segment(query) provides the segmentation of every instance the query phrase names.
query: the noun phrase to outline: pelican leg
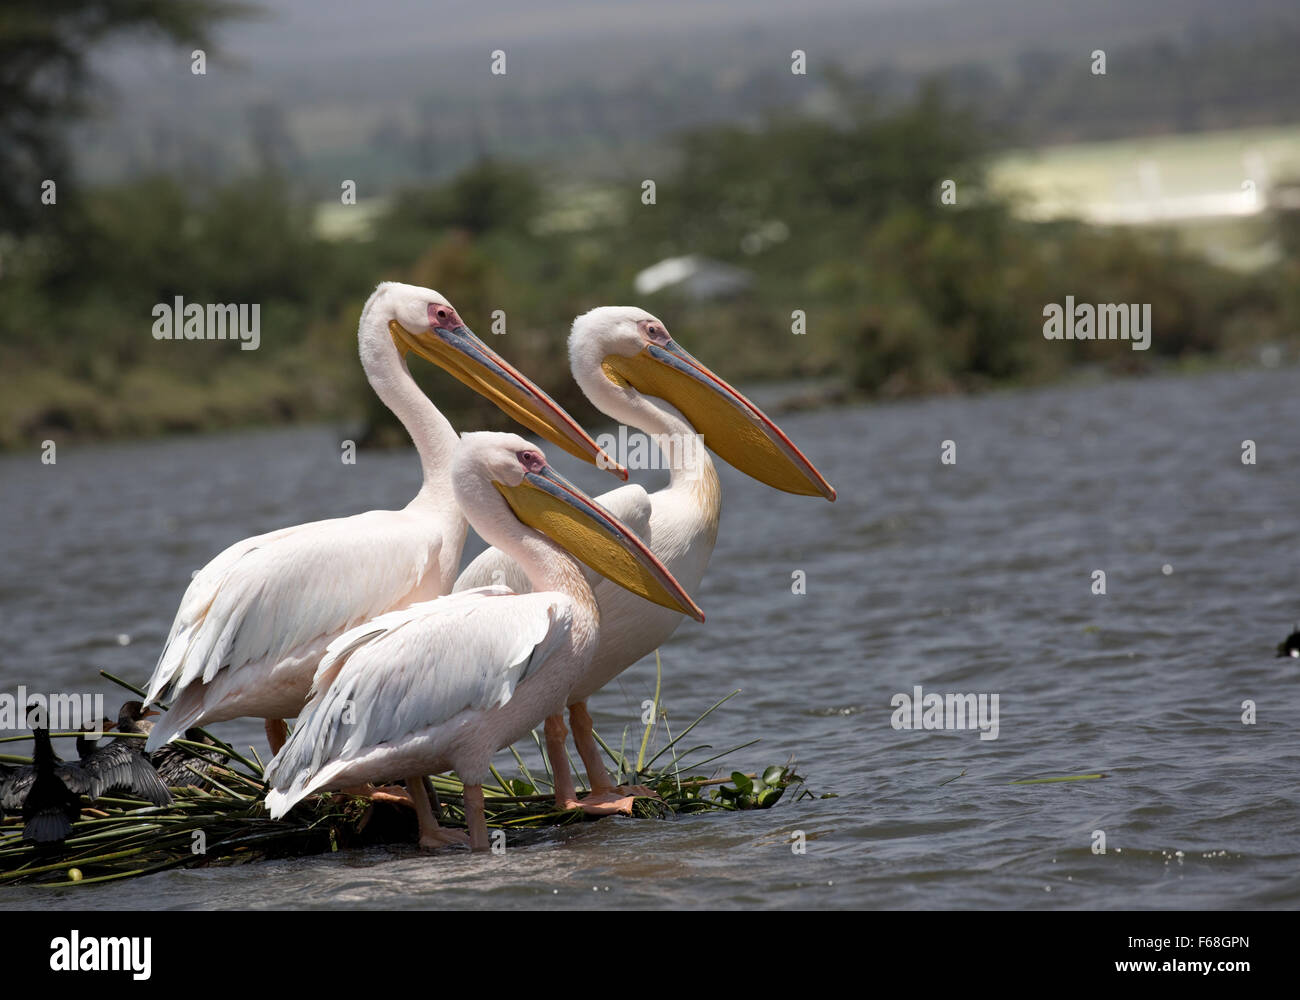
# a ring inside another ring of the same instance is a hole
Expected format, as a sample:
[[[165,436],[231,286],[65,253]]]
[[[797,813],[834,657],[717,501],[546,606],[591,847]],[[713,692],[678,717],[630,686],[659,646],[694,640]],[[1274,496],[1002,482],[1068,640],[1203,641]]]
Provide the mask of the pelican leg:
[[[426,797],[431,804],[433,815],[437,818],[443,818],[445,815],[439,795],[428,775],[422,777],[422,787]]]
[[[595,739],[592,721],[585,702],[579,702],[569,707],[570,718],[575,744],[587,770],[589,783],[594,793],[605,793],[616,792],[621,796],[659,798],[658,793],[643,785],[623,785],[615,786],[606,769],[599,745]]]
[[[354,786],[340,790],[339,795],[359,797],[374,802],[381,802],[415,808],[415,804],[412,796],[407,790],[395,785],[378,787],[368,784],[359,786]]]
[[[575,744],[586,768],[591,791],[579,804],[585,813],[599,816],[615,814],[631,815],[634,795],[614,785],[604,765],[599,746],[595,739],[590,716],[583,701],[569,707],[570,718]],[[563,760],[563,740],[561,736],[561,756]],[[553,769],[555,764],[552,754]]]
[[[547,756],[550,762],[554,785],[555,802],[558,809],[565,810],[582,807],[576,796],[572,773],[569,767],[565,747],[567,733],[562,714],[546,717],[544,729]]]
[[[483,791],[480,784],[466,784],[464,788],[464,801],[469,834],[468,841],[472,850],[477,851],[488,850],[490,846],[486,821]]]
[[[378,787],[369,786],[360,793],[373,802],[383,802],[415,808],[414,793],[395,785]]]
[[[423,776],[413,776],[406,779],[410,797],[415,809],[419,825],[419,847],[428,850],[435,850],[441,847],[470,844],[470,838],[462,831],[444,828],[439,825],[433,811],[424,785]],[[479,789],[479,809],[482,816],[481,789]],[[466,793],[467,813],[469,808],[468,787]],[[486,847],[486,833],[484,833],[484,844]]]
[[[575,745],[586,769],[589,784],[593,793],[602,793],[614,790],[614,784],[605,766],[595,739],[591,719],[584,702],[579,702],[569,706],[569,720],[573,735]]]
[[[277,755],[287,740],[289,733],[287,723],[282,719],[264,719],[265,731],[272,756]]]

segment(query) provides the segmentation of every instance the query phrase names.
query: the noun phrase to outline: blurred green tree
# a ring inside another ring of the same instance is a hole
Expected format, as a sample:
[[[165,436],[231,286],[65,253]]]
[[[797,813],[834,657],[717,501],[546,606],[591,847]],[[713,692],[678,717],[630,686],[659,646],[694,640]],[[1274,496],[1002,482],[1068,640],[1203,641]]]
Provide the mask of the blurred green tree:
[[[0,174],[6,181],[0,188],[0,232],[25,232],[52,215],[40,212],[40,183],[43,178],[59,178],[60,198],[71,194],[70,161],[61,139],[61,127],[89,111],[89,95],[94,84],[88,65],[92,52],[106,43],[129,37],[157,38],[173,44],[200,47],[213,54],[212,30],[224,21],[253,13],[253,6],[231,0],[6,0],[0,7]]]

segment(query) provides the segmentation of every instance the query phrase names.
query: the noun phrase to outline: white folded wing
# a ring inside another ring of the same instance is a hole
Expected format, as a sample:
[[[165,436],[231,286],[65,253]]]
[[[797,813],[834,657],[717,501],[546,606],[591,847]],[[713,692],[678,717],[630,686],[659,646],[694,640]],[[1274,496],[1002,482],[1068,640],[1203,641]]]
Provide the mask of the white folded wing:
[[[329,786],[330,776],[377,746],[399,743],[411,736],[427,736],[432,746],[440,743],[440,726],[454,726],[463,712],[485,712],[510,702],[523,678],[543,668],[556,650],[567,649],[572,617],[572,599],[557,592],[517,595],[505,587],[486,587],[446,596],[383,615],[350,631],[330,644],[316,677],[334,676],[327,690],[314,692],[289,740],[265,772],[272,789],[266,799],[273,816],[284,815],[301,797]]]
[[[219,671],[234,672],[258,667],[269,668],[299,649],[431,593],[429,575],[438,573],[442,534],[418,513],[407,511],[374,511],[290,527],[237,542],[217,556],[194,577],[185,593],[147,690],[148,701],[158,700],[170,687],[174,696],[191,684],[211,682]]]

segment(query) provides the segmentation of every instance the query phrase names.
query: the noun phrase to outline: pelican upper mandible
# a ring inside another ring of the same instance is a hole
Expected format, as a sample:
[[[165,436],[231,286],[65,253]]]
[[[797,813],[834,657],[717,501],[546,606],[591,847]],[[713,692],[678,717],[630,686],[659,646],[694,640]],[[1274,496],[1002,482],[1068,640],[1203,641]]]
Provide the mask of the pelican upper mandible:
[[[575,555],[592,569],[676,615],[704,616],[685,591],[636,535],[548,466],[543,452],[515,434],[466,433],[454,461],[455,496],[476,531],[520,564],[534,592],[521,595],[499,585],[442,597],[381,616],[342,635],[331,644],[321,664],[314,692],[292,735],[265,772],[270,788],[266,801],[272,817],[280,817],[307,794],[404,776],[419,818],[421,847],[432,848],[465,840],[464,834],[439,828],[423,786],[424,775],[454,768],[464,783],[470,847],[483,850],[488,844],[481,785],[490,773],[491,754],[525,736],[541,719],[564,710],[570,690],[583,674],[598,642],[601,615]],[[548,752],[564,754],[562,743]]]
[[[441,367],[531,429],[575,455],[605,465],[608,457],[565,411],[470,331],[449,302],[435,290],[387,281],[379,285],[362,310],[358,335],[361,362],[372,389],[408,430],[420,458],[424,484],[404,509],[376,511],[284,528],[234,543],[199,571],[188,586],[147,689],[146,704],[158,701],[170,688],[172,704],[148,737],[147,750],[152,752],[191,727],[247,716],[267,719],[267,734],[273,753],[284,743],[284,718],[295,716],[305,703],[315,670],[328,644],[348,629],[390,611],[449,592],[457,570],[467,527],[453,492],[450,467],[458,439],[450,424],[414,382],[405,363],[410,350]]]
[[[689,592],[699,587],[716,541],[721,507],[720,484],[707,448],[753,478],[786,492],[836,499],[834,489],[773,421],[741,394],[680,347],[656,317],[635,307],[599,307],[575,319],[569,341],[571,369],[576,382],[593,405],[605,414],[651,435],[670,465],[669,486],[650,495],[639,485],[629,485],[599,496],[598,501],[636,531]],[[616,788],[605,769],[585,702],[592,694],[670,637],[682,618],[596,579],[593,583],[602,623],[598,649],[568,698],[574,741],[586,768],[591,794],[577,801],[565,753],[550,754],[560,808],[579,806],[590,813],[630,812],[630,793],[649,794],[645,788]],[[527,586],[519,569],[500,551],[488,550],[472,562],[455,582],[455,591],[496,581],[515,587]],[[565,730],[562,713],[546,721],[547,745],[563,745]]]

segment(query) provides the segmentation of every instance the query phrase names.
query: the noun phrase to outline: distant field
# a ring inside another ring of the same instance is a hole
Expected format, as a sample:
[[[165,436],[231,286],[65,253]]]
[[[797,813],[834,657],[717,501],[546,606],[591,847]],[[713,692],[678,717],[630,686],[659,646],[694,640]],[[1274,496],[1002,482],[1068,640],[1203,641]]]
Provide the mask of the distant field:
[[[1219,232],[1232,235],[1228,243],[1239,243],[1255,227],[1239,225],[1264,210],[1271,185],[1282,179],[1300,181],[1300,124],[1056,146],[1012,152],[998,157],[990,168],[990,183],[996,191],[1015,196],[1022,217],[1037,219],[1076,217],[1100,224],[1174,224],[1192,233]],[[376,217],[388,206],[385,198],[364,198],[355,206],[342,206],[334,199],[321,203],[316,222],[319,234],[334,239],[369,236]],[[1234,262],[1244,267],[1253,263],[1243,258]]]
[[[388,198],[378,197],[358,200],[354,205],[344,205],[335,199],[317,204],[315,219],[316,234],[326,239],[370,239],[374,234],[374,227],[377,220],[387,209],[390,203]]]
[[[1021,211],[1028,216],[1047,218],[1072,215],[1103,223],[1142,223],[1253,214],[1262,209],[1269,185],[1283,178],[1300,179],[1300,125],[1281,126],[1079,144],[1012,153],[999,158],[990,170],[994,188],[1025,195]],[[1245,182],[1253,182],[1259,197],[1253,199]]]
[[[1266,265],[1276,257],[1277,248],[1267,241],[1259,215],[1266,209],[1271,186],[1281,180],[1300,181],[1300,126],[1292,125],[1057,146],[1000,156],[989,172],[993,189],[1017,197],[1021,216],[1037,219],[1075,217],[1099,224],[1176,226],[1189,244],[1223,265],[1247,270]]]

